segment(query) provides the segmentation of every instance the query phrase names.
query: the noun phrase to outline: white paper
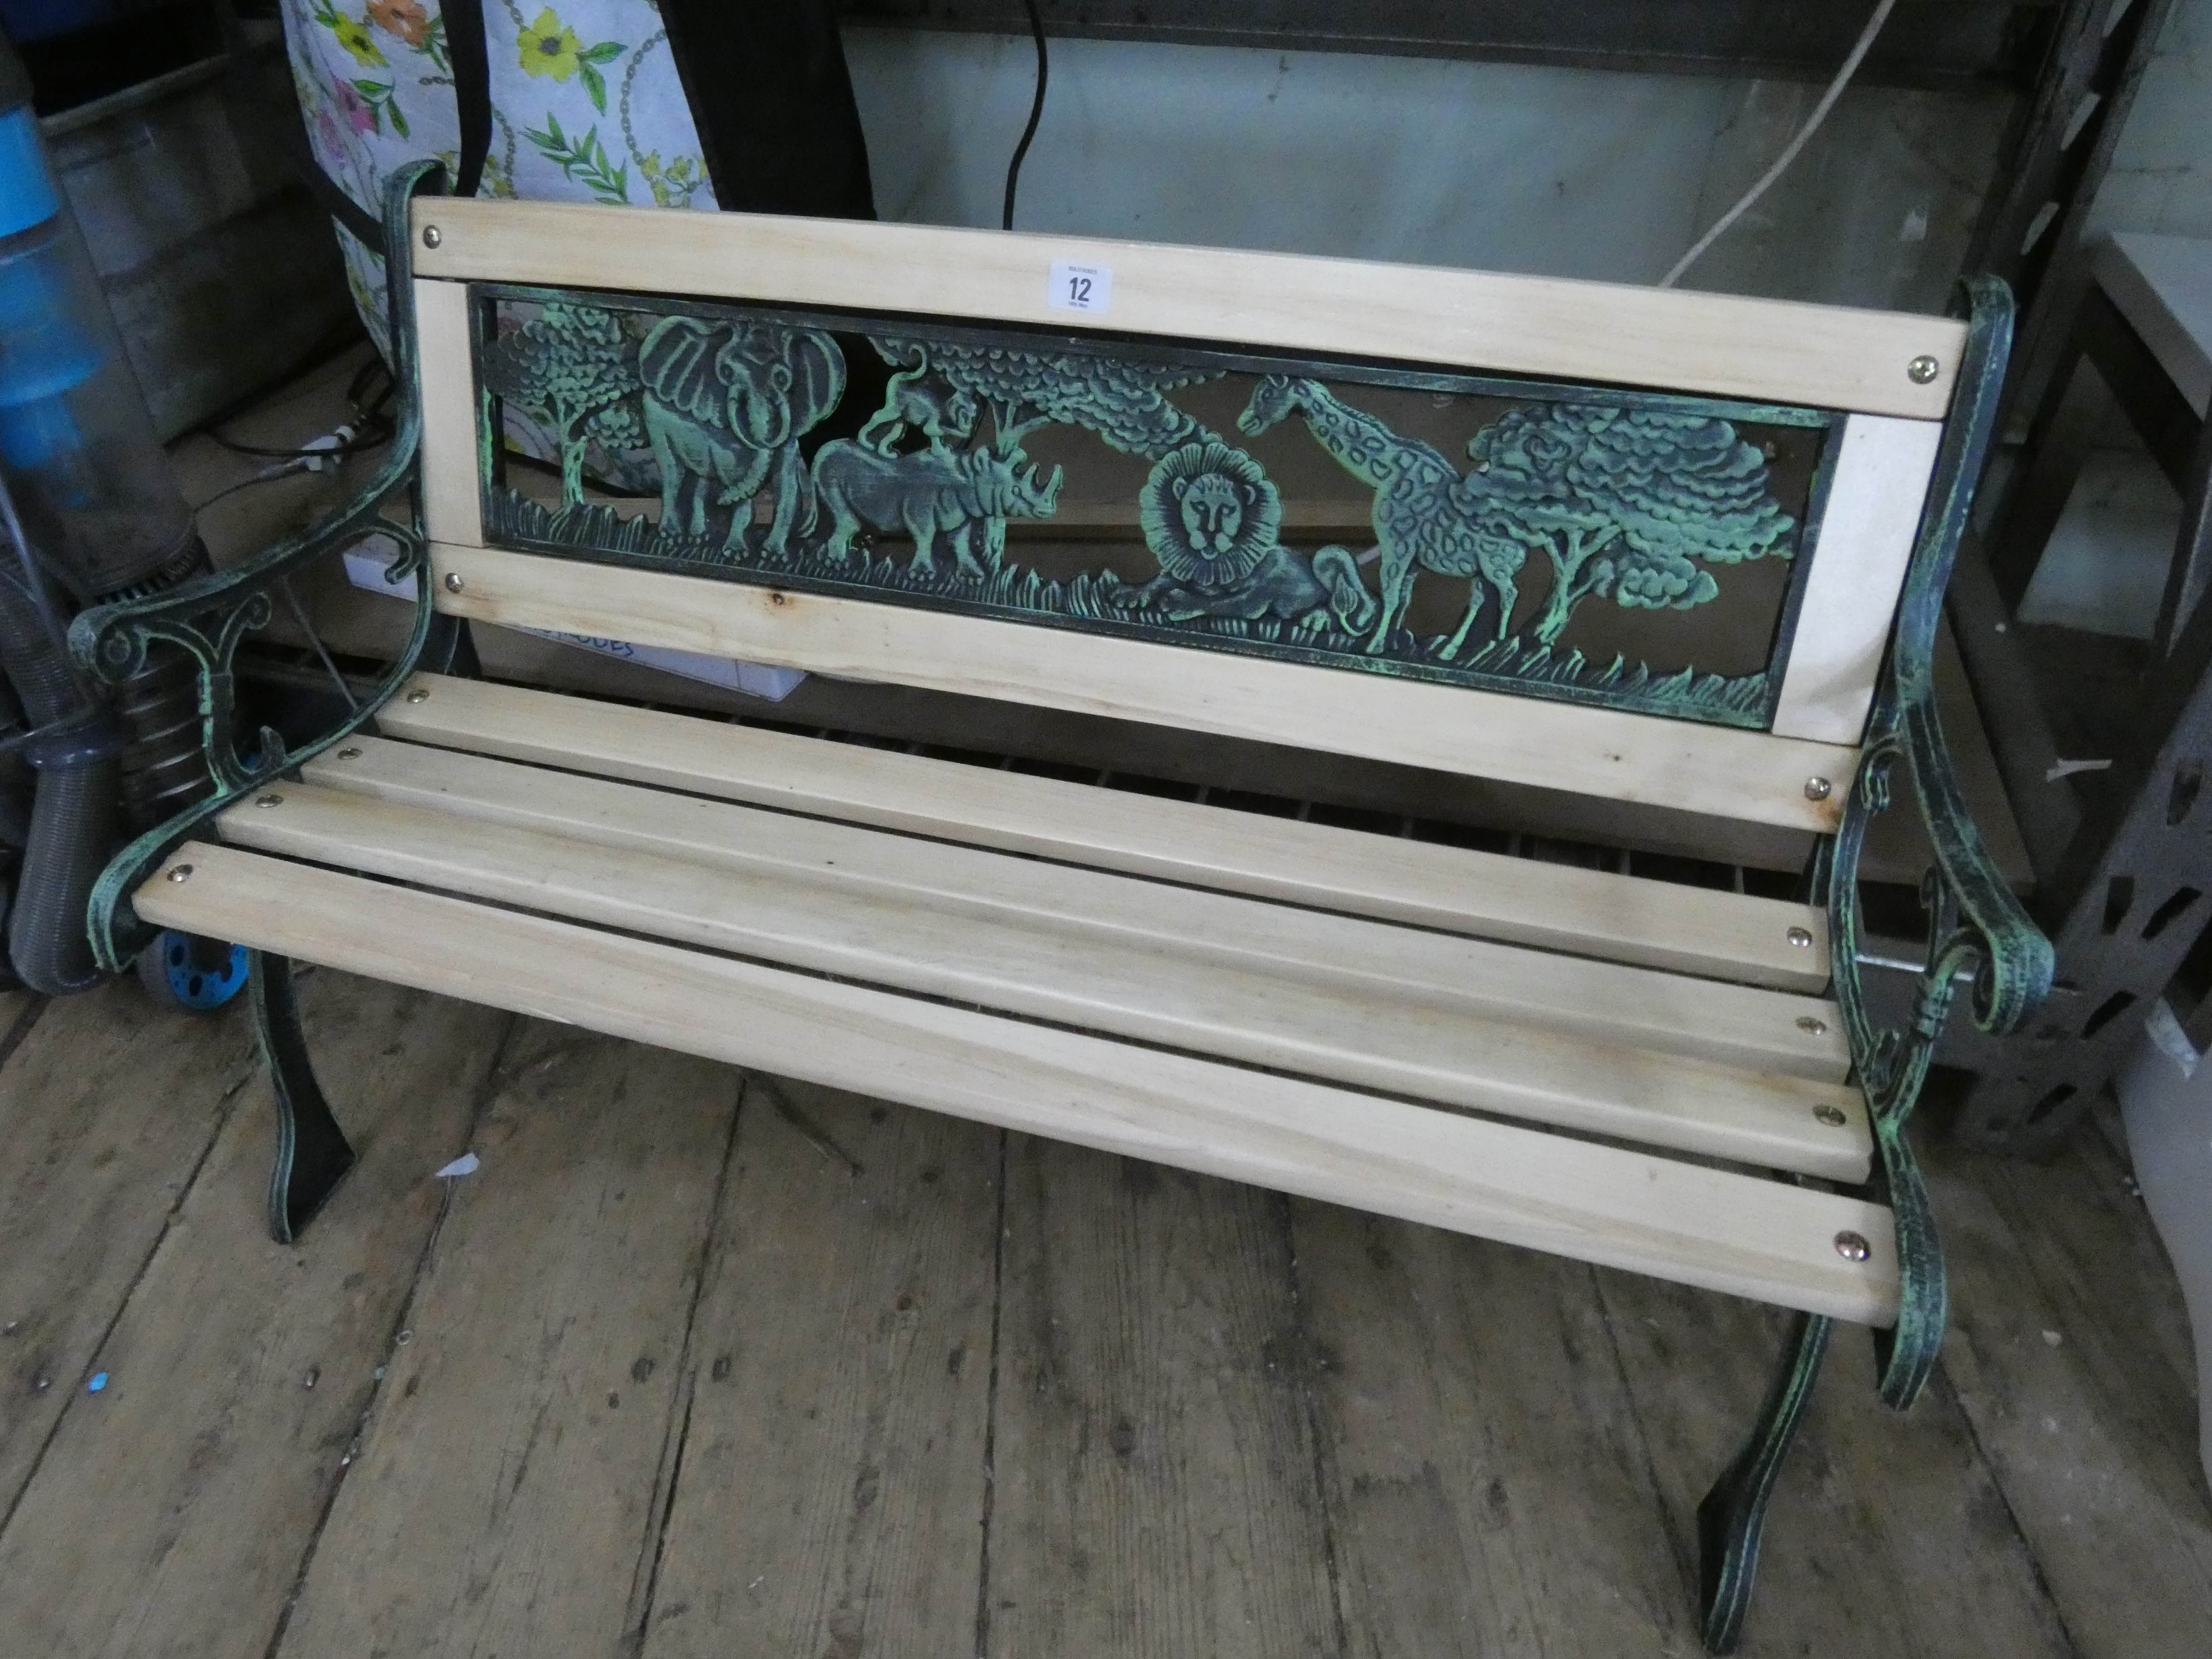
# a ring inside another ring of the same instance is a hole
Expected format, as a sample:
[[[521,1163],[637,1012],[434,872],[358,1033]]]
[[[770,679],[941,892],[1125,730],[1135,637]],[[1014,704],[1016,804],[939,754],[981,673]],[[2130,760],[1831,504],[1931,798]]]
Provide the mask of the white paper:
[[[2151,1009],[2145,1020],[2145,1030],[2151,1042],[2176,1065],[2185,1079],[2193,1077],[2201,1061],[2201,1056],[2162,996],[2154,1000]]]
[[[480,1161],[476,1154],[469,1152],[435,1171],[434,1178],[455,1178],[474,1174],[480,1167]]]
[[[539,637],[632,661],[647,667],[775,702],[783,701],[807,678],[803,670],[735,661],[698,653],[551,630],[523,629]],[[419,578],[410,578],[396,584],[385,580],[392,558],[367,546],[345,552],[343,561],[349,582],[358,589],[412,600],[419,592]]]
[[[1110,267],[1054,260],[1051,266],[1047,291],[1047,302],[1052,308],[1097,315],[1105,314],[1110,305],[1114,275]]]

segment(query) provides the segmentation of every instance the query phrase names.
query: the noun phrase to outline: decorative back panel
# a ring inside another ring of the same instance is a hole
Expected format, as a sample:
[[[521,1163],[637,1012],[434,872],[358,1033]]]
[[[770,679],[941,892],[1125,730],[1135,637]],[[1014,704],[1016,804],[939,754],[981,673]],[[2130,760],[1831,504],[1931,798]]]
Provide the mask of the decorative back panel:
[[[1069,334],[483,283],[472,289],[484,540],[495,545],[931,607],[1761,729],[1771,722],[1844,417],[1830,411]]]

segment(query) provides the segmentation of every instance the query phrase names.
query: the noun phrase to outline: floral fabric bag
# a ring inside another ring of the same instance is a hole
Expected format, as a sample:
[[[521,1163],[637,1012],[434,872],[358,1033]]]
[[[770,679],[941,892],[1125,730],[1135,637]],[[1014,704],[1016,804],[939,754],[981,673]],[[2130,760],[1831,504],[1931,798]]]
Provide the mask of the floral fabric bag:
[[[493,0],[484,8],[493,134],[482,188],[487,195],[715,209],[700,142],[659,9],[648,0],[562,0],[529,14],[514,0]],[[314,159],[349,196],[373,214],[380,210],[385,179],[409,161],[434,156],[455,167],[461,139],[447,21],[436,0],[282,0],[290,59]],[[340,240],[356,303],[380,349],[386,346],[382,258],[341,229]]]

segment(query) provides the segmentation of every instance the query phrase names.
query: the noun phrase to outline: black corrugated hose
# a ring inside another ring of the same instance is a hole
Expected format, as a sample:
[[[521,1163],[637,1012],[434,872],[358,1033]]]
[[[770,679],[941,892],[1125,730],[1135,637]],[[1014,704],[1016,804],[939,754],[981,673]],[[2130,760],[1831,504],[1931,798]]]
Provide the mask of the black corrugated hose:
[[[118,799],[123,727],[112,714],[88,695],[74,674],[52,612],[27,586],[26,573],[0,572],[0,659],[31,729],[19,750],[36,773],[35,792],[16,889],[8,917],[9,955],[16,975],[31,988],[52,996],[87,989],[100,979],[86,925],[93,884],[117,842],[120,826]]]

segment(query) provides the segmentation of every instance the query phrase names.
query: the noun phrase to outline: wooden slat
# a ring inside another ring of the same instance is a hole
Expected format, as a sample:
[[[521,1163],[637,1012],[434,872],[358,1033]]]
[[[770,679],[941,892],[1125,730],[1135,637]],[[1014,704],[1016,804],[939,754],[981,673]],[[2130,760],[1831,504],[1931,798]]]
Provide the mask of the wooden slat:
[[[1074,863],[1700,975],[1817,994],[1827,985],[1826,920],[1817,908],[1237,811],[495,684],[424,675],[413,684],[423,700],[394,699],[377,716],[380,730],[413,741],[556,766]],[[1791,927],[1811,934],[1808,947],[1790,943]]]
[[[897,683],[1247,738],[1816,831],[1833,830],[1856,764],[1856,750],[1697,723],[1045,627],[554,557],[440,544],[433,549],[438,608],[481,622],[591,635],[807,670],[845,678]],[[1829,779],[1832,790],[1816,800],[1806,790],[1808,777]]]
[[[1940,423],[1854,415],[1845,422],[1771,730],[1779,736],[1855,744],[1863,732],[1941,440]]]
[[[1066,1140],[1869,1324],[1894,1321],[1897,1293],[1893,1223],[1886,1207],[1858,1199],[1219,1065],[392,886],[212,843],[187,843],[133,896],[138,915],[156,927],[180,928],[646,1042]],[[1846,1261],[1833,1243],[1846,1230],[1869,1241],[1866,1261]]]
[[[421,490],[424,526],[432,538],[471,544],[482,541],[482,498],[478,474],[477,403],[470,335],[469,291],[465,284],[417,279],[414,283],[419,390],[422,401]]]
[[[1938,419],[1948,408],[1966,332],[1957,320],[1686,291],[1310,257],[940,228],[745,215],[708,216],[574,204],[441,199],[416,202],[414,224],[439,228],[438,246],[416,247],[416,270],[426,276],[647,291],[1085,328],[1621,384]],[[1111,302],[1105,311],[1075,314],[1047,304],[1048,276],[1055,260],[1111,269]],[[1907,366],[1923,353],[1940,370],[1925,386],[1911,380]]]
[[[1432,1012],[1522,1021],[1595,1038],[1814,1079],[1841,1080],[1851,1059],[1832,1005],[1822,1000],[1311,911],[725,803],[419,746],[364,738],[308,774],[346,797],[288,791],[277,809],[242,806],[224,817],[224,838],[248,845],[305,834],[428,858],[434,872],[449,850],[454,814],[472,819],[471,844],[497,870],[503,825],[621,851],[600,866],[620,896],[635,855],[679,862],[682,871],[804,884],[810,891],[790,896],[793,917],[834,892],[884,917],[917,908],[915,947],[929,956],[995,957],[953,937],[977,923],[1054,939],[1053,954],[1129,949],[1329,988],[1331,994],[1417,1005]],[[368,817],[364,796],[417,810],[411,819]]]
[[[1842,1085],[1685,1055],[1653,1030],[1656,1014],[1696,1026],[1695,999],[1625,982],[1583,981],[1589,1004],[1646,1004],[1640,1046],[1601,1018],[1556,1012],[1575,983],[1569,975],[1551,981],[1543,1026],[1514,1020],[1512,969],[1537,974],[1541,959],[1469,963],[1470,988],[1460,993],[1432,963],[1411,963],[1401,975],[1328,964],[1325,944],[1285,929],[1280,960],[1266,950],[1267,921],[1194,913],[1184,933],[1132,907],[1126,927],[1033,912],[940,886],[933,895],[885,883],[811,880],[792,870],[713,866],[312,789],[292,788],[276,810],[239,809],[222,826],[234,843],[635,933],[1341,1082],[1842,1181],[1864,1179],[1871,1146],[1860,1097]],[[1340,940],[1345,955],[1378,956],[1394,941]],[[1161,912],[1208,896],[1155,888]],[[1277,910],[1291,924],[1316,918]]]

